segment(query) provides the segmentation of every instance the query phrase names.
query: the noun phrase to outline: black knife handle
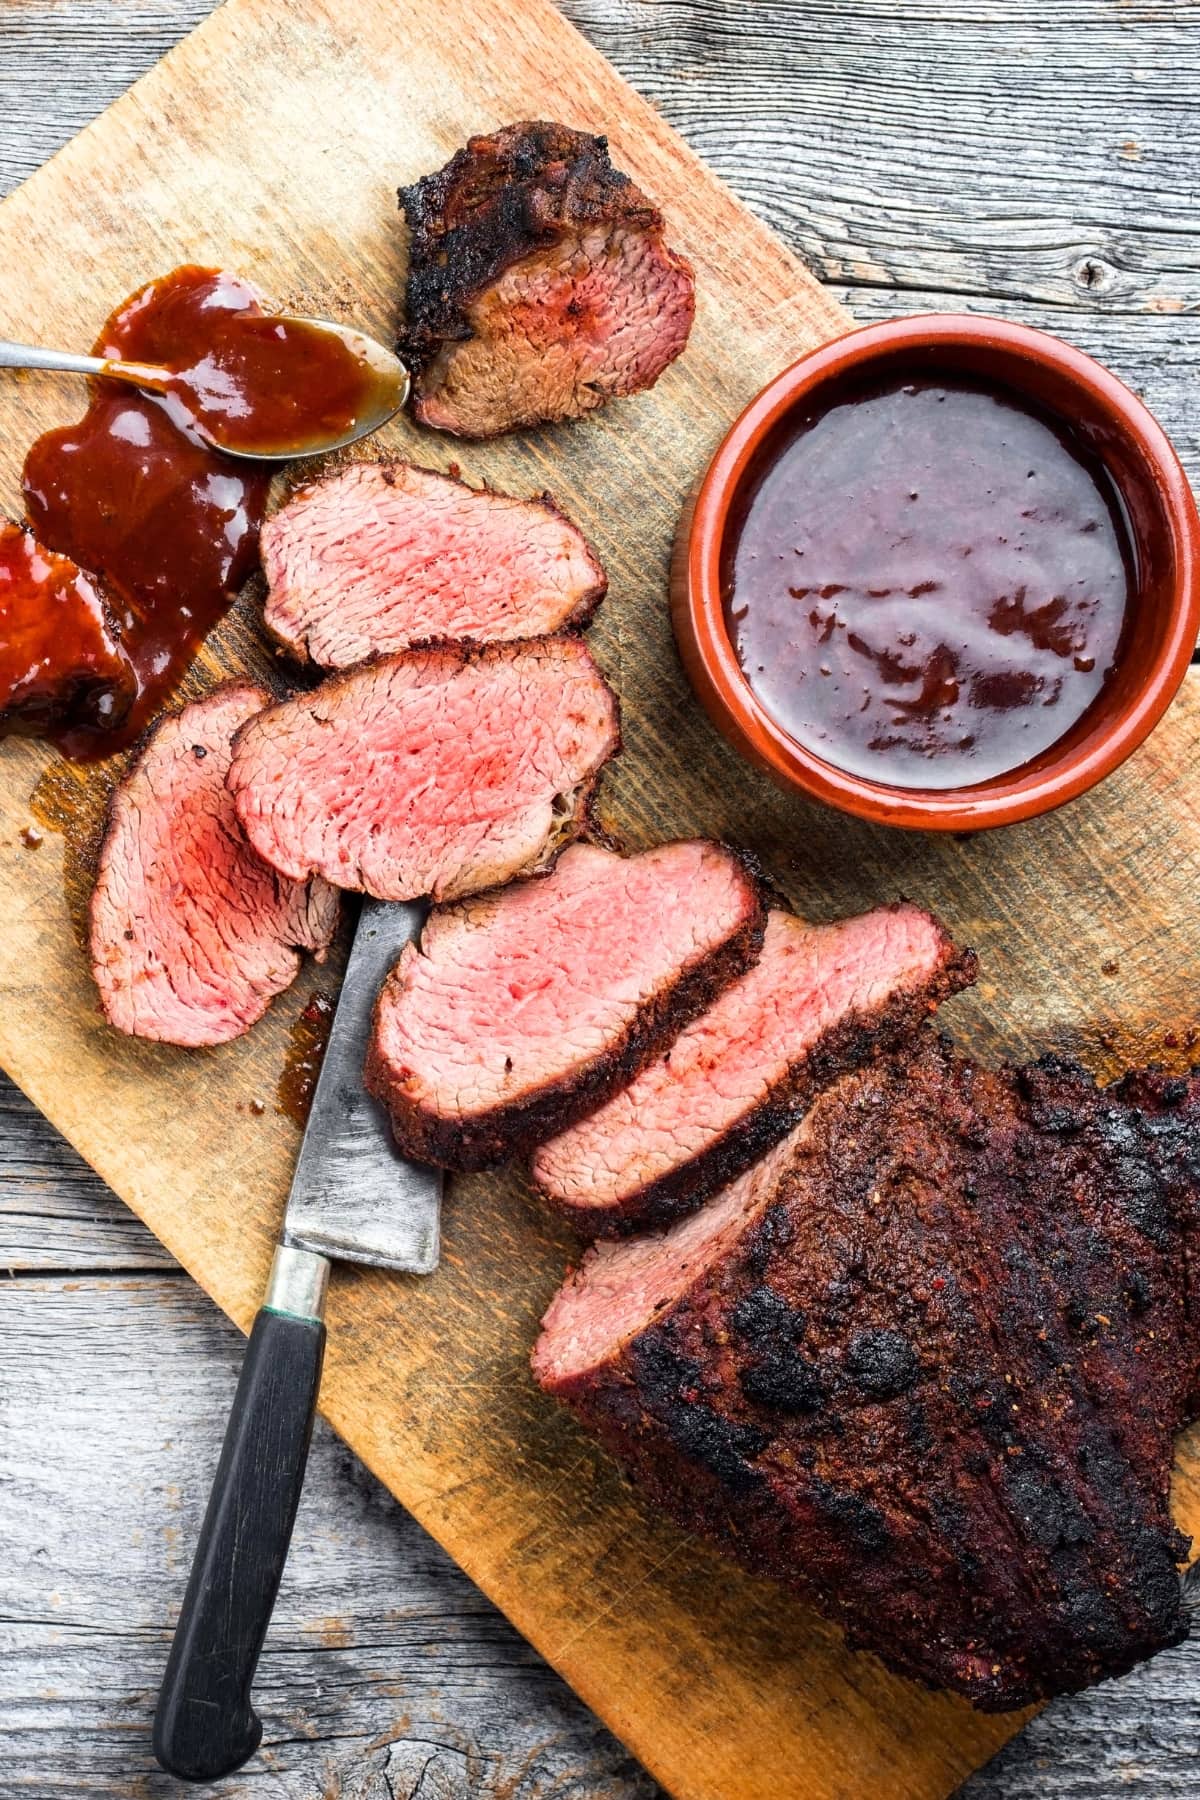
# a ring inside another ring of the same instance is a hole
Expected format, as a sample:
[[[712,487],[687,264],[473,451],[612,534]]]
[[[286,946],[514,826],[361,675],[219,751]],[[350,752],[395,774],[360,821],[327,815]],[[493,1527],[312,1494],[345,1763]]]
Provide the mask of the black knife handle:
[[[169,1773],[187,1780],[210,1781],[230,1773],[247,1760],[261,1741],[262,1724],[251,1703],[251,1686],[280,1583],[303,1482],[324,1353],[325,1328],[321,1318],[328,1263],[318,1255],[280,1247],[267,1298],[253,1326],[156,1709],[152,1746],[157,1760]]]

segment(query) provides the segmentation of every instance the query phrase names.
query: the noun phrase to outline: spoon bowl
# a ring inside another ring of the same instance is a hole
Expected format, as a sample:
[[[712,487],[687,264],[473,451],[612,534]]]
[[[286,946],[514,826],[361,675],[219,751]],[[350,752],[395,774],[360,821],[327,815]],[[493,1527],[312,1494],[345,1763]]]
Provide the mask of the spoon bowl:
[[[321,455],[349,446],[379,429],[405,405],[411,384],[407,368],[393,351],[353,327],[299,316],[272,314],[254,318],[247,327],[245,356],[234,367],[227,358],[208,357],[181,369],[70,353],[0,341],[0,367],[70,373],[124,382],[162,397],[175,423],[217,451],[246,460],[276,462]]]

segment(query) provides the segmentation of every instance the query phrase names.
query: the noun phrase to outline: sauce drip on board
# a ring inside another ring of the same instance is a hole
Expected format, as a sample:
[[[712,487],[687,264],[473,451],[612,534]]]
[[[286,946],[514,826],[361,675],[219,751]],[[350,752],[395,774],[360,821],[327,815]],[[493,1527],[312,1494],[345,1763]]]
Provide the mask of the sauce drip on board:
[[[1025,766],[1067,733],[1091,705],[1112,672],[1137,579],[1134,552],[1114,485],[1099,460],[1059,421],[1035,411],[1016,395],[955,378],[922,378],[854,390],[796,422],[760,473],[727,536],[722,575],[727,629],[745,676],[765,707],[794,740],[846,771],[895,786],[943,790],[966,786]]]
[[[248,283],[223,271],[187,266],[143,286],[114,312],[101,331],[95,355],[170,369],[174,376],[162,394],[103,379],[93,382],[91,404],[80,423],[44,434],[26,458],[23,485],[28,516],[41,541],[70,557],[97,580],[113,614],[134,695],[118,731],[83,722],[60,726],[50,734],[66,755],[85,759],[109,754],[135,739],[175,685],[254,567],[272,471],[210,448],[208,432],[248,454],[263,446],[298,452],[351,430],[359,418],[374,414],[384,387],[395,380],[358,355],[335,334],[267,314]],[[0,609],[0,664],[4,653],[6,619]]]
[[[311,997],[289,1029],[289,1040],[284,1067],[277,1085],[277,1109],[302,1128],[307,1124],[336,1009],[336,997],[318,989]]]

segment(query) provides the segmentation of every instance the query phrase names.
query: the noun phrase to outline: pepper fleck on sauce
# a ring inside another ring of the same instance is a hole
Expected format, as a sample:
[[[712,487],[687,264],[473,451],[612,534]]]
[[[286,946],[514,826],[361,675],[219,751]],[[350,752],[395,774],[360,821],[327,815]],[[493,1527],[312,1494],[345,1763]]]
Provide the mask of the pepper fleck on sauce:
[[[844,393],[830,406],[802,417],[770,452],[728,537],[722,574],[727,629],[746,678],[766,708],[796,741],[849,773],[903,787],[955,789],[1015,770],[1038,757],[1082,718],[1112,673],[1136,582],[1135,555],[1116,490],[1101,462],[1063,422],[1030,409],[1017,395],[954,378],[904,380]]]

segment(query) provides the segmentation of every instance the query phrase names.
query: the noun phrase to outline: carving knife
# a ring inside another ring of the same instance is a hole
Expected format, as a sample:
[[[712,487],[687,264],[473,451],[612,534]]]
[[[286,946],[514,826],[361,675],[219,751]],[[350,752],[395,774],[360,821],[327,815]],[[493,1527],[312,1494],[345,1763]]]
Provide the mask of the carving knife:
[[[278,1590],[302,1486],[324,1354],[323,1312],[331,1258],[420,1274],[432,1272],[438,1263],[442,1172],[408,1162],[395,1150],[384,1114],[363,1088],[362,1067],[375,999],[386,972],[424,923],[425,907],[364,900],[307,1123],[267,1290],[252,1331],[159,1697],[152,1738],[157,1761],[172,1774],[195,1781],[216,1779],[240,1766],[257,1749],[263,1730],[251,1700],[252,1681]]]

